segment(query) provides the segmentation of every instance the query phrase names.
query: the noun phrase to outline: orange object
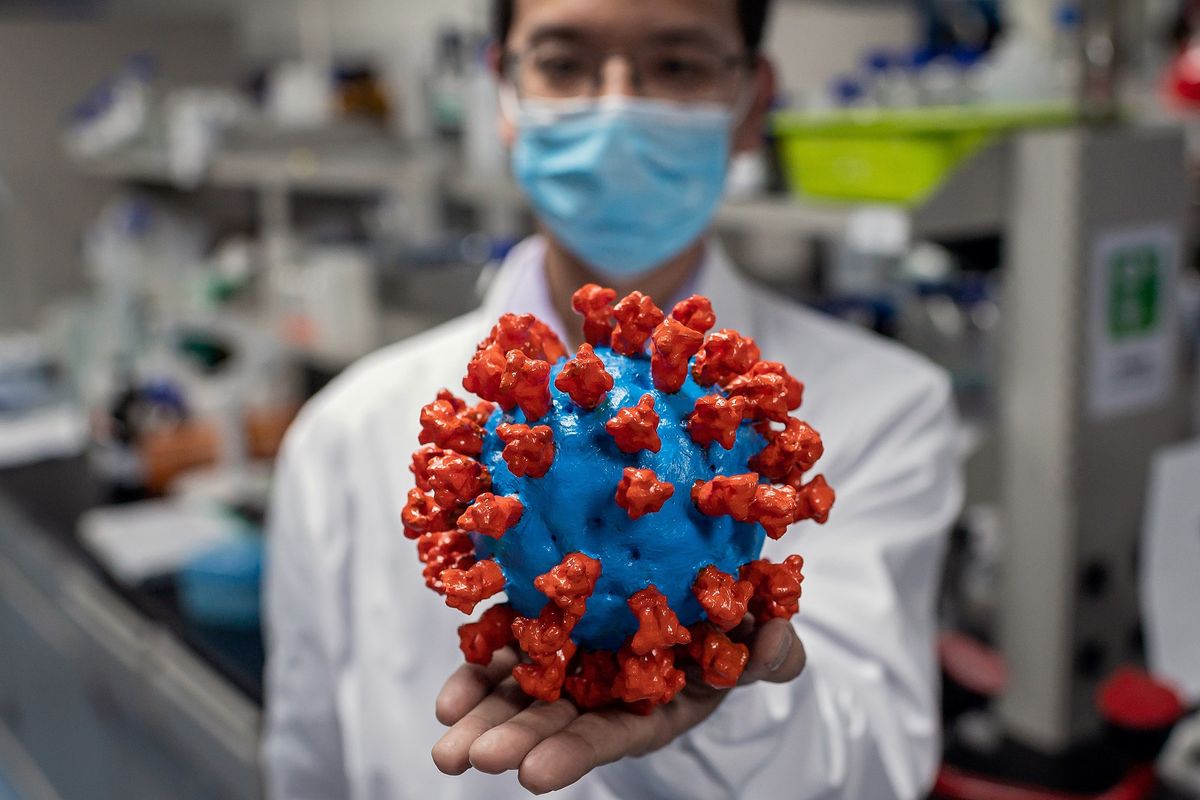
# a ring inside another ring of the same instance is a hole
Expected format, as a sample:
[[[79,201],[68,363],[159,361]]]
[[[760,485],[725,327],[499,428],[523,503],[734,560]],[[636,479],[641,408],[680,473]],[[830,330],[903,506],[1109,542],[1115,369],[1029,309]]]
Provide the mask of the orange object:
[[[689,361],[700,349],[704,342],[704,335],[688,327],[675,319],[669,318],[657,327],[652,334],[652,377],[655,385],[661,392],[676,393],[681,389],[687,378]]]
[[[600,562],[581,553],[573,553],[566,556],[560,564],[548,572],[535,579],[534,586],[571,617],[582,617],[586,611],[586,602],[594,591],[602,570]]]
[[[693,486],[692,499],[699,510],[707,516],[717,516],[728,515],[740,522],[751,521],[751,504],[755,501],[759,476],[753,472],[741,475],[731,476],[719,476],[707,482],[700,482]]]
[[[791,555],[782,564],[773,564],[765,560],[752,561],[741,568],[741,578],[754,586],[754,593],[750,602],[750,611],[759,624],[775,618],[789,619],[797,613],[801,592],[803,558],[798,555]]]
[[[720,631],[727,631],[737,626],[747,613],[749,600],[754,591],[754,585],[747,581],[740,581],[710,565],[701,571],[694,586],[693,591],[705,612],[710,623]]]
[[[767,484],[758,484],[750,510],[750,518],[762,525],[769,537],[775,540],[781,538],[792,523],[797,521],[799,502],[797,492],[789,486],[774,486]]]
[[[549,426],[538,426],[534,427],[518,424],[503,424],[497,427],[497,434],[505,445],[502,455],[510,471],[517,477],[543,478],[551,467],[554,456],[553,433]]]
[[[641,656],[661,648],[669,648],[675,645],[686,645],[692,640],[688,629],[681,624],[676,614],[670,607],[665,596],[655,586],[650,586],[632,595],[627,604],[639,620],[639,629],[630,642],[630,647],[635,654]]]
[[[639,292],[633,292],[618,303],[613,312],[617,322],[612,334],[611,345],[613,351],[621,355],[632,356],[641,354],[652,333],[663,321],[665,316],[649,297]]]
[[[566,678],[568,666],[576,651],[576,646],[568,640],[563,648],[546,657],[529,664],[520,664],[513,668],[513,676],[524,692],[535,699],[550,703],[557,701],[560,697]]]
[[[565,365],[555,382],[555,387],[569,395],[575,404],[586,410],[594,410],[602,401],[614,385],[614,380],[608,372],[590,344],[583,344],[575,357]]]
[[[441,574],[441,580],[444,586],[447,605],[467,613],[472,613],[476,605],[502,591],[505,584],[505,578],[499,565],[491,559],[477,562],[466,570],[448,569]]]
[[[624,647],[617,655],[618,671],[612,686],[613,695],[627,703],[637,703],[643,700],[655,705],[669,703],[686,683],[686,676],[674,666],[674,650],[669,648],[652,651],[639,656],[628,647]]]
[[[671,316],[688,327],[702,334],[706,333],[716,325],[716,316],[709,298],[697,295],[692,296],[678,303],[672,311]]]
[[[746,410],[746,402],[744,398],[728,398],[717,395],[708,395],[697,399],[692,415],[688,418],[688,430],[694,442],[702,447],[707,447],[716,441],[726,450],[732,450],[736,440],[736,436]]]
[[[478,621],[461,625],[458,630],[461,649],[467,662],[483,666],[489,665],[493,659],[495,652],[512,643],[514,638],[511,627],[516,615],[509,605],[501,604],[488,609]]]
[[[504,396],[509,397],[525,414],[528,420],[536,421],[549,412],[552,402],[549,386],[550,374],[550,364],[545,361],[531,358],[516,350],[510,350],[506,358],[505,368],[502,376],[500,389]]]
[[[736,686],[749,661],[749,649],[746,645],[732,642],[724,633],[709,626],[699,625],[694,628],[689,653],[701,668],[703,679],[710,685],[717,688],[732,688]]]
[[[735,378],[749,371],[760,358],[761,352],[753,340],[735,331],[724,329],[711,334],[696,357],[692,370],[693,377],[702,386],[725,385]]]
[[[658,512],[674,493],[674,486],[667,482],[659,481],[653,470],[645,469],[626,468],[622,479],[618,485],[615,498],[617,505],[626,510],[631,519],[638,519],[650,513]]]
[[[572,303],[574,310],[584,317],[583,333],[585,341],[593,346],[610,345],[614,327],[613,306],[617,296],[614,290],[589,283],[577,291],[573,296]]]
[[[623,452],[629,454],[636,453],[644,449],[657,453],[661,448],[661,441],[657,431],[660,419],[655,410],[653,396],[648,394],[643,396],[635,407],[621,409],[606,425],[606,430],[613,438],[618,448]]]
[[[507,531],[519,523],[525,508],[519,499],[512,497],[503,497],[488,493],[478,495],[473,504],[457,519],[458,526],[465,531],[479,533],[497,540]]]

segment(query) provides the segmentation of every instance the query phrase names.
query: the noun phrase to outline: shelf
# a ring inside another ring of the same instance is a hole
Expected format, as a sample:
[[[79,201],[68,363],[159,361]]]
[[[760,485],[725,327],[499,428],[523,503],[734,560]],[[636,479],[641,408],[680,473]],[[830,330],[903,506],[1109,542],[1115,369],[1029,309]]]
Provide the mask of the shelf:
[[[329,195],[357,195],[394,191],[416,182],[427,184],[443,173],[446,151],[436,146],[404,148],[388,143],[374,143],[337,148],[299,145],[278,148],[254,147],[227,150],[215,156],[207,171],[195,185],[178,181],[173,173],[166,152],[150,150],[127,150],[97,158],[76,161],[83,174],[104,179],[165,185],[187,190],[203,187],[256,190],[278,190]]]
[[[524,210],[527,202],[512,180],[504,176],[482,177],[464,175],[455,165],[456,153],[437,143],[409,148],[383,141],[352,145],[233,148],[217,155],[199,185],[220,188],[253,189],[350,196],[416,188],[424,190],[437,183],[455,200],[472,206]],[[997,144],[965,164],[936,194],[916,208],[892,207],[909,218],[913,237],[949,239],[1000,233],[1005,222],[1007,144]],[[830,238],[841,237],[855,212],[865,204],[812,202],[787,196],[730,200],[719,211],[715,225],[722,231],[767,235]],[[82,171],[91,176],[114,180],[161,184],[184,189],[196,188],[174,181],[165,152],[128,151],[78,163]]]

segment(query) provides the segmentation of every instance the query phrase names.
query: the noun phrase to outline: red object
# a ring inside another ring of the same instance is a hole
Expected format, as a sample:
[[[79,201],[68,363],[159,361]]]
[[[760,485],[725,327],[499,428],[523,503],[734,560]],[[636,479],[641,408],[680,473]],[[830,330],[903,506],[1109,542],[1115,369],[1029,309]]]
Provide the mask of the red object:
[[[460,416],[460,411],[451,400],[440,399],[422,408],[420,419],[422,430],[418,440],[423,444],[433,444],[438,447],[457,451],[466,455],[477,456],[482,452],[483,438],[483,430],[480,426],[465,416]]]
[[[693,441],[701,447],[709,447],[715,440],[726,450],[731,450],[735,444],[737,432],[746,412],[746,400],[742,398],[728,398],[717,395],[707,395],[697,399],[693,412],[688,419],[688,430]]]
[[[728,384],[726,388],[731,397],[744,397],[748,402],[753,418],[784,422],[788,419],[788,385],[784,377],[770,373],[751,376],[743,375],[733,378]]]
[[[600,562],[581,553],[573,553],[566,556],[560,564],[534,580],[534,586],[562,609],[567,615],[578,618],[582,617],[586,611],[586,602],[593,592],[602,570]]]
[[[946,673],[954,682],[979,695],[992,698],[999,697],[1008,683],[1008,669],[1003,659],[998,653],[972,637],[953,631],[942,631],[938,638],[938,650],[939,662]]]
[[[461,649],[467,662],[483,666],[489,665],[493,659],[495,652],[514,642],[511,626],[516,614],[510,606],[502,604],[487,609],[478,621],[464,624],[458,628]]]
[[[517,350],[510,350],[506,358],[506,362],[500,385],[501,392],[515,402],[525,414],[529,421],[534,422],[540,419],[551,409],[552,401],[549,385],[551,366],[547,361],[534,359]]]
[[[716,317],[711,303],[708,298],[698,295],[694,295],[678,303],[672,311],[671,317],[703,335],[711,330],[716,324]]]
[[[431,490],[428,480],[428,465],[430,460],[436,457],[446,455],[446,451],[437,446],[424,446],[413,453],[410,469],[414,476],[416,487],[422,491],[427,492]]]
[[[657,513],[674,493],[674,486],[667,482],[659,481],[655,473],[649,469],[626,468],[616,490],[615,501],[622,508],[626,510],[631,519],[638,519],[650,513]]]
[[[705,387],[717,384],[724,386],[737,377],[749,371],[760,358],[761,352],[753,340],[732,330],[724,329],[711,334],[695,359],[692,370],[693,377],[700,385]]]
[[[618,672],[613,681],[612,694],[627,703],[637,703],[643,700],[655,705],[668,703],[687,683],[684,673],[674,667],[674,649],[655,650],[640,656],[635,654],[629,647],[625,647],[617,654]]]
[[[741,578],[754,585],[754,593],[750,602],[750,611],[759,625],[773,618],[789,619],[798,612],[798,605],[801,594],[803,559],[800,555],[791,555],[782,564],[773,564],[765,560],[752,561],[741,568]]]
[[[724,633],[704,624],[695,626],[692,630],[692,642],[688,652],[701,668],[703,679],[710,685],[717,688],[732,688],[736,686],[749,661],[749,649],[746,645],[732,642]]]
[[[1147,800],[1158,785],[1152,765],[1135,767],[1121,783],[1109,790],[1096,795],[1085,795],[1041,789],[1033,786],[1004,783],[981,776],[971,774],[943,764],[938,775],[932,796],[940,800]]]
[[[504,314],[492,329],[490,337],[506,355],[514,350],[518,350],[531,359],[554,363],[567,354],[566,348],[551,328],[531,314]]]
[[[500,347],[490,340],[485,340],[467,365],[467,373],[463,380],[463,387],[469,392],[473,393],[487,401],[498,403],[504,410],[509,411],[516,407],[515,400],[501,389],[502,381],[506,366],[506,353]]]
[[[613,305],[617,296],[615,290],[588,283],[574,294],[572,301],[573,309],[584,317],[583,332],[585,341],[594,346],[610,346],[614,326],[613,315]]]
[[[586,410],[594,410],[603,400],[614,385],[614,379],[606,370],[602,361],[595,353],[591,344],[584,344],[580,348],[575,358],[568,362],[559,374],[555,382],[556,388],[569,395],[575,404]]]
[[[448,530],[453,527],[452,514],[435,503],[433,496],[424,493],[418,487],[409,491],[406,504],[402,511],[401,517],[406,537],[410,539],[416,539],[423,534]]]
[[[617,321],[611,337],[611,346],[614,352],[628,356],[640,355],[652,333],[663,321],[665,316],[647,295],[635,291],[620,301],[614,309],[613,313]]]
[[[821,437],[810,425],[795,418],[788,418],[784,430],[777,430],[768,426],[759,426],[759,431],[768,439],[768,446],[750,461],[750,466],[768,479],[774,481],[784,481],[795,468],[800,475],[809,470],[823,455],[824,447]]]
[[[475,501],[457,520],[458,526],[468,532],[476,532],[494,539],[500,539],[504,533],[517,524],[523,515],[524,507],[520,500],[514,497],[502,497],[489,493],[483,493],[477,497]]]
[[[530,664],[520,664],[513,668],[513,676],[524,692],[533,698],[549,703],[559,700],[565,682],[568,666],[576,651],[576,646],[568,640],[563,648]]]
[[[617,671],[615,654],[605,651],[580,652],[578,663],[578,672],[566,679],[564,688],[574,701],[583,709],[592,710],[601,708],[613,703],[612,687]]]
[[[433,532],[422,535],[417,541],[418,556],[424,566],[423,575],[427,586],[440,594],[444,594],[444,586],[441,580],[442,573],[448,569],[466,570],[476,562],[473,540],[467,534],[457,529],[438,532]]]
[[[654,397],[648,394],[643,396],[636,406],[622,409],[607,423],[606,430],[613,438],[618,448],[624,453],[633,454],[645,449],[655,453],[661,450],[661,441],[656,429],[661,421],[654,408]]]
[[[778,362],[768,361],[759,361],[744,375],[751,377],[769,374],[777,375],[783,378],[786,389],[786,401],[788,410],[793,411],[799,408],[803,402],[804,385],[790,374],[784,365]]]
[[[632,595],[627,604],[639,620],[639,628],[630,642],[630,647],[635,654],[642,656],[661,648],[687,644],[692,640],[688,629],[681,624],[676,614],[670,607],[665,596],[655,586],[650,586]]]
[[[697,482],[692,488],[692,500],[700,511],[708,516],[717,516],[728,515],[740,522],[747,522],[751,520],[751,506],[756,496],[759,476],[753,473],[734,476],[719,476],[707,482]]]
[[[482,464],[473,458],[455,453],[448,454],[430,459],[426,472],[435,503],[445,509],[456,509],[464,507],[481,493],[490,489],[490,476]]]
[[[562,611],[561,607],[553,602],[548,602],[537,619],[532,619],[519,616],[515,618],[512,628],[517,641],[522,650],[534,660],[545,659],[559,651],[569,643],[570,634],[579,618]]]
[[[517,477],[541,478],[550,470],[555,454],[552,429],[548,426],[531,427],[527,425],[515,424],[502,424],[497,427],[497,435],[505,445],[502,455],[510,471]]]
[[[774,486],[767,484],[758,484],[750,510],[751,519],[761,524],[771,539],[778,540],[785,534],[789,526],[797,520],[799,501],[796,491],[788,486]]]
[[[476,563],[466,570],[454,569],[446,569],[441,575],[446,597],[446,604],[467,614],[472,613],[477,604],[495,595],[504,589],[505,580],[501,567],[494,561],[489,559]]]
[[[681,389],[687,378],[690,359],[698,353],[704,342],[703,334],[672,318],[668,318],[653,331],[652,338],[652,352],[651,367],[652,377],[655,387],[666,393],[676,393]]]
[[[737,626],[742,620],[747,612],[749,600],[754,590],[753,585],[746,581],[740,581],[711,565],[701,571],[693,588],[693,592],[705,611],[709,622],[719,630],[727,631]]]
[[[823,475],[817,475],[808,484],[802,484],[797,488],[798,498],[798,508],[796,521],[811,520],[823,525],[827,522],[836,498],[835,492],[828,484]],[[789,475],[789,484],[795,486],[792,482],[792,476],[796,474],[794,469]]]
[[[1099,687],[1097,694],[1097,705],[1105,719],[1121,728],[1144,731],[1168,728],[1176,724],[1186,712],[1185,705],[1177,692],[1171,687],[1143,670],[1132,667],[1121,667]]]

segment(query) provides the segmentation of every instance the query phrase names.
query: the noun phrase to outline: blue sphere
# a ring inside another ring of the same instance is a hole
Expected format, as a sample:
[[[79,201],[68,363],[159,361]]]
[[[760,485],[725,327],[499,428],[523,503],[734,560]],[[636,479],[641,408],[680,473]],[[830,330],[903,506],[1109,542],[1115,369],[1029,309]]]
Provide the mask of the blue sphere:
[[[718,442],[702,448],[691,439],[686,424],[698,398],[720,391],[701,387],[689,376],[679,393],[667,394],[654,387],[649,358],[617,355],[610,348],[595,348],[616,385],[595,410],[582,409],[552,384],[567,362],[563,359],[553,367],[551,377],[552,411],[531,424],[519,409],[509,412],[497,409],[487,423],[482,460],[491,474],[494,494],[519,497],[525,509],[520,522],[497,540],[474,534],[478,557],[494,557],[504,571],[508,600],[519,615],[536,618],[548,601],[532,582],[561,563],[564,556],[578,551],[601,562],[602,572],[585,614],[572,631],[573,642],[587,649],[616,650],[638,630],[638,622],[626,600],[651,584],[663,593],[682,623],[690,626],[706,616],[691,590],[699,572],[710,565],[735,576],[742,565],[760,556],[766,532],[758,523],[738,523],[728,516],[707,517],[694,506],[690,494],[694,482],[751,472],[747,462],[767,444],[749,422],[741,423],[733,450],[724,450]],[[546,425],[553,430],[555,453],[550,471],[540,478],[514,476],[502,456],[504,445],[495,431],[503,423]],[[627,454],[619,450],[604,425],[622,408],[633,406],[645,395],[652,395],[660,422],[661,451]],[[673,484],[676,490],[660,511],[634,520],[614,501],[617,488],[627,467],[653,470],[660,480]]]

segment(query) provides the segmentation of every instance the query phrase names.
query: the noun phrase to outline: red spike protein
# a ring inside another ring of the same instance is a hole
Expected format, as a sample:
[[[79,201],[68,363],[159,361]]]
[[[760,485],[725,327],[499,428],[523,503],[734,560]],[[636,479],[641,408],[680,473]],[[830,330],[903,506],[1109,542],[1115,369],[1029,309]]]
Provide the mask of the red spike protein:
[[[808,475],[825,450],[819,433],[792,414],[802,403],[804,387],[780,362],[764,361],[754,341],[732,330],[717,330],[711,302],[693,295],[666,314],[638,291],[618,301],[613,290],[590,284],[574,295],[573,306],[583,317],[583,344],[573,356],[549,327],[531,315],[503,315],[470,360],[462,386],[482,399],[474,406],[445,390],[421,411],[419,443],[411,464],[414,482],[401,512],[405,535],[415,540],[426,584],[465,614],[491,601],[479,619],[459,627],[460,646],[467,662],[486,666],[506,646],[523,654],[512,675],[527,695],[550,703],[565,695],[584,710],[617,705],[642,714],[671,701],[686,684],[685,664],[715,688],[735,687],[750,657],[747,645],[733,640],[743,619],[789,618],[800,610],[803,559],[797,554],[776,565],[759,557],[766,537],[777,539],[801,521],[826,522],[836,496],[822,475]]]

